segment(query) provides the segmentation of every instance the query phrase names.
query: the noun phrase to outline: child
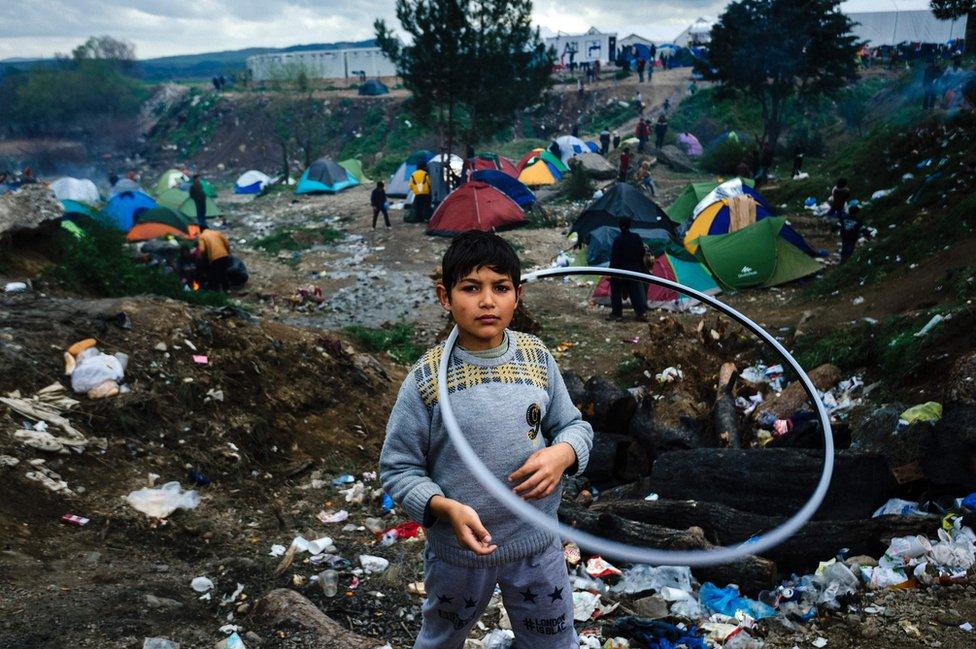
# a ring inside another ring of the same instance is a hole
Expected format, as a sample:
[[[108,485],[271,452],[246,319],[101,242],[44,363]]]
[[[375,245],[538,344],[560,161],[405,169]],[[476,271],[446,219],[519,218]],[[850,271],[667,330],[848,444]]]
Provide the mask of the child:
[[[387,229],[391,227],[388,210],[387,199],[384,187],[384,183],[381,181],[376,182],[376,188],[372,191],[370,200],[373,211],[372,226],[374,230],[377,224],[378,214],[382,212]]]
[[[515,634],[515,645],[551,649],[578,649],[573,623],[572,591],[559,539],[518,519],[487,493],[461,461],[442,422],[438,400],[437,372],[444,348],[442,344],[427,351],[403,382],[387,426],[387,435],[379,462],[382,486],[410,517],[427,527],[424,576],[426,588],[422,627],[414,649],[460,649],[499,585]],[[519,260],[509,243],[492,232],[470,231],[456,237],[444,255],[437,293],[442,307],[451,313],[461,332],[447,371],[451,402],[462,432],[497,479],[514,488],[514,492],[554,518],[560,501],[562,474],[578,475],[585,469],[592,444],[592,431],[571,401],[555,361],[539,338],[507,329],[522,293]]]

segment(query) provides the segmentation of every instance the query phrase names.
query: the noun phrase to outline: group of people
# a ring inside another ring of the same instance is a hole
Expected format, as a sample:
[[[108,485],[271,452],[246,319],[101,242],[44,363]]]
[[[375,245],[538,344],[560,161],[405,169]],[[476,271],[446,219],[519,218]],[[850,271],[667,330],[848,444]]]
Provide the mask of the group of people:
[[[962,66],[961,56],[954,58],[950,69],[943,70],[936,58],[932,57],[928,62],[923,73],[923,109],[928,110],[935,108],[939,101],[946,108],[953,108],[958,106],[962,103],[967,86],[976,82],[976,73],[971,70],[965,70]]]

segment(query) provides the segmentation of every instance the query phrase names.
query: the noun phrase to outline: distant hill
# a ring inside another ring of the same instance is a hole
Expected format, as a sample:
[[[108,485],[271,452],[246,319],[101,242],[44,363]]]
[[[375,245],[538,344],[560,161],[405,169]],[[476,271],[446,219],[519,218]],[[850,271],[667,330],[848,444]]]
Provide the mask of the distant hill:
[[[139,75],[147,81],[156,82],[192,79],[208,79],[220,74],[228,75],[245,70],[247,57],[259,54],[320,50],[371,47],[375,46],[375,40],[364,41],[306,44],[280,48],[263,48],[259,47],[237,50],[162,57],[138,61]],[[54,59],[30,59],[16,58],[0,60],[0,77],[12,69],[24,70],[37,65],[51,65]]]

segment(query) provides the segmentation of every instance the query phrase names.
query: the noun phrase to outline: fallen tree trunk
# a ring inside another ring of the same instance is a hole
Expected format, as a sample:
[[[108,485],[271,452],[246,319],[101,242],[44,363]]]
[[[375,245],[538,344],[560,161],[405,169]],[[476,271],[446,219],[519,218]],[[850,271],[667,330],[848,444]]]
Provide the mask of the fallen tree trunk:
[[[712,412],[712,416],[716,437],[726,446],[732,448],[742,448],[741,437],[739,427],[739,415],[734,400],[733,392],[738,375],[735,365],[731,363],[724,363],[720,369],[716,398]]]
[[[567,524],[600,537],[640,547],[649,547],[668,550],[682,550],[709,549],[715,546],[707,541],[702,530],[694,527],[686,530],[679,530],[657,525],[635,522],[613,514],[593,512],[578,506],[565,503],[559,507],[559,518]],[[700,581],[712,581],[722,584],[737,583],[744,592],[754,594],[773,585],[777,575],[776,565],[768,559],[751,556],[734,563],[717,566],[695,568],[693,572]]]
[[[799,509],[809,498],[820,475],[823,464],[822,452],[802,449],[699,449],[664,453],[656,459],[650,479],[641,481],[635,488],[642,497],[652,492],[665,499],[713,502],[749,512],[771,516],[787,516]],[[835,453],[835,466],[830,488],[823,503],[814,516],[815,520],[852,520],[869,518],[872,512],[894,494],[896,484],[885,459],[881,455],[846,452]]]
[[[595,430],[607,433],[626,434],[635,412],[637,403],[634,396],[614,383],[600,376],[593,376],[585,384],[586,393],[585,400],[580,409],[585,419],[590,422]]]
[[[809,568],[818,561],[833,557],[841,548],[848,548],[851,555],[868,554],[874,556],[887,545],[890,538],[899,536],[930,535],[940,526],[937,516],[902,517],[898,516],[885,516],[863,520],[837,521],[811,521],[784,543],[761,554],[775,562],[782,568]],[[734,545],[770,530],[784,522],[785,518],[745,512],[722,505],[708,502],[660,500],[656,501],[632,500],[619,500],[607,502],[597,502],[590,508],[593,512],[617,515],[632,521],[653,525],[665,525],[682,528],[694,526],[701,529],[708,541],[717,545]]]
[[[363,649],[379,645],[378,641],[351,632],[327,616],[309,600],[298,592],[288,589],[275,589],[260,599],[255,608],[255,614],[258,621],[273,629],[283,627],[293,631],[297,629],[304,635],[302,646],[314,649]]]

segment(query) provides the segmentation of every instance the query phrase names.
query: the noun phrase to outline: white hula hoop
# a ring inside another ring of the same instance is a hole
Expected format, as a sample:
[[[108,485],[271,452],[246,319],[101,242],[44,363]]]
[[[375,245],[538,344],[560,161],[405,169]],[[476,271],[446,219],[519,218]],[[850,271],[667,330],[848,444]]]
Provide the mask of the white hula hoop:
[[[812,382],[799,364],[782,345],[758,325],[734,309],[710,296],[671,281],[640,272],[594,267],[566,267],[537,271],[522,278],[526,283],[549,277],[580,275],[599,275],[635,280],[668,288],[709,305],[740,323],[777,351],[782,358],[797,374],[809,399],[817,411],[824,436],[824,464],[817,486],[808,501],[794,514],[779,526],[750,541],[734,546],[717,547],[709,550],[673,551],[638,547],[602,538],[563,524],[547,515],[516,495],[487,469],[465,438],[459,427],[450,404],[447,386],[447,370],[458,336],[458,328],[454,328],[445,343],[445,349],[438,368],[438,392],[439,406],[446,429],[462,460],[480,484],[515,515],[538,528],[572,541],[588,551],[621,561],[654,565],[679,565],[697,567],[724,564],[752,555],[761,554],[786,540],[808,522],[824,499],[830,483],[834,461],[834,444],[828,414]]]

